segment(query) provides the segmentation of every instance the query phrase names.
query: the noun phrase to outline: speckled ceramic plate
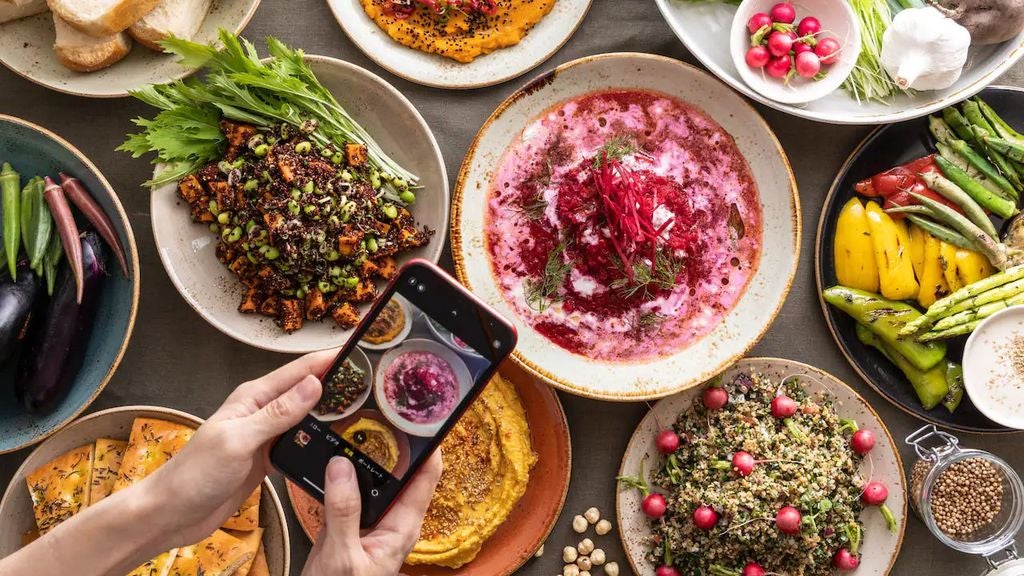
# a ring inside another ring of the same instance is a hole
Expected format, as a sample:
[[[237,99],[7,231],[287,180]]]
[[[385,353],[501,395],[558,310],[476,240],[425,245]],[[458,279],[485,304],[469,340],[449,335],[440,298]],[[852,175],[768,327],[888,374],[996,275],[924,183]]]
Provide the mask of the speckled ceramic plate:
[[[801,222],[796,183],[785,154],[771,130],[754,109],[722,83],[694,67],[669,58],[645,54],[622,53],[593,56],[567,63],[538,77],[506,99],[481,128],[464,161],[454,193],[451,239],[456,272],[460,280],[483,300],[515,323],[520,339],[511,359],[552,385],[575,394],[608,400],[631,401],[661,397],[699,384],[738,360],[758,341],[774,319],[788,293],[799,261]],[[505,151],[518,138],[530,121],[556,104],[589,92],[617,88],[638,88],[670,95],[699,108],[731,135],[747,161],[760,195],[763,227],[760,261],[737,305],[708,334],[679,351],[651,360],[630,363],[597,361],[555,345],[520,317],[504,296],[493,275],[484,233],[488,198],[495,172]]]
[[[0,502],[0,558],[12,554],[22,546],[21,536],[35,527],[31,499],[24,479],[30,472],[63,453],[101,438],[128,439],[134,419],[138,417],[157,418],[197,427],[202,424],[203,420],[187,413],[171,409],[151,406],[125,406],[96,412],[78,420],[36,448],[15,472]],[[259,525],[264,528],[263,542],[271,576],[288,576],[290,564],[289,534],[283,507],[270,480],[264,478],[261,494]]]
[[[74,379],[67,395],[56,404],[51,412],[43,415],[31,415],[15,399],[9,387],[0,392],[0,453],[10,452],[40,441],[57,431],[80,414],[97,398],[116,371],[130,340],[138,308],[140,284],[140,272],[137,248],[129,219],[117,195],[98,168],[71,144],[43,127],[12,117],[0,114],[0,161],[10,162],[21,175],[22,186],[33,175],[49,175],[55,179],[60,170],[78,178],[110,218],[126,254],[130,277],[124,277],[112,256],[107,261],[109,274],[103,283],[98,312],[89,340],[84,362]],[[10,362],[2,368],[1,381],[12,381],[16,362]]]
[[[858,102],[845,91],[840,89],[825,97],[806,104],[795,105],[779,103],[764,96],[754,90],[741,78],[730,52],[729,33],[737,6],[724,2],[693,2],[673,0],[656,0],[657,5],[671,28],[691,53],[714,74],[739,92],[761,103],[787,113],[817,121],[840,124],[885,124],[923,116],[971,96],[998,78],[1024,55],[1024,31],[1013,39],[998,45],[973,47],[970,52],[967,65],[960,79],[950,88],[939,91],[920,92],[912,97],[904,96],[894,97],[891,102]]]
[[[343,30],[362,51],[379,65],[396,75],[416,83],[440,88],[465,89],[494,85],[519,76],[534,68],[552,56],[572,35],[582,22],[590,7],[592,0],[534,0],[555,2],[553,9],[526,34],[519,43],[476,58],[470,63],[461,63],[442,56],[431,54],[407,47],[395,41],[366,15],[359,0],[328,0],[329,5]]]
[[[527,415],[534,449],[539,458],[531,473],[531,480],[525,493],[504,523],[484,545],[478,556],[471,562],[458,569],[430,566],[403,566],[401,573],[410,576],[508,576],[524,565],[547,538],[562,510],[571,474],[571,442],[568,427],[561,404],[555,392],[516,366],[506,363],[500,373],[515,384]],[[304,531],[311,540],[315,541],[323,521],[323,508],[321,504],[289,480],[288,492],[292,507]]]
[[[90,73],[75,72],[62,66],[54,54],[53,47],[55,35],[52,14],[46,13],[0,25],[0,62],[16,73],[36,83],[61,92],[88,97],[126,97],[129,90],[138,89],[150,84],[162,84],[187,75],[188,71],[176,63],[176,57],[158,53],[135,42],[130,54],[109,68]],[[224,28],[238,33],[243,30],[257,9],[261,0],[213,0],[211,8],[194,39],[198,42],[210,42],[216,39],[218,28]]]
[[[876,444],[869,457],[864,459],[861,469],[864,477],[884,482],[889,490],[887,504],[894,513],[898,527],[896,533],[890,532],[877,508],[863,510],[860,519],[865,527],[860,567],[854,572],[859,576],[881,576],[889,573],[900,550],[906,528],[907,504],[907,488],[902,463],[895,443],[884,423],[867,402],[851,388],[827,372],[795,361],[771,358],[745,358],[723,373],[722,378],[727,380],[741,373],[756,371],[778,381],[790,376],[799,376],[807,392],[828,394],[835,402],[841,417],[854,419],[861,428],[875,432]],[[637,428],[628,445],[619,470],[620,475],[638,476],[642,461],[647,460],[644,469],[648,474],[660,457],[653,441],[663,425],[673,422],[700,397],[702,386],[668,397],[656,403]],[[645,540],[651,534],[649,521],[640,510],[642,495],[635,489],[620,488],[617,493],[616,505],[620,536],[631,566],[636,574],[653,574],[655,569],[645,558],[646,551]]]
[[[256,314],[241,314],[237,309],[245,293],[245,286],[217,259],[215,238],[206,225],[192,223],[187,205],[180,199],[174,183],[155,188],[151,194],[151,215],[154,235],[161,260],[170,278],[187,302],[205,319],[227,335],[253,346],[284,353],[303,353],[341,346],[351,334],[352,330],[342,330],[329,318],[322,322],[307,322],[301,330],[288,335],[269,318]],[[400,265],[411,258],[422,258],[437,262],[442,251],[448,222],[449,197],[447,174],[440,151],[430,129],[411,103],[392,86],[379,77],[353,64],[327,57],[306,55],[307,59],[321,82],[394,159],[420,177],[421,188],[412,211],[417,221],[436,232],[427,245],[398,255]]]

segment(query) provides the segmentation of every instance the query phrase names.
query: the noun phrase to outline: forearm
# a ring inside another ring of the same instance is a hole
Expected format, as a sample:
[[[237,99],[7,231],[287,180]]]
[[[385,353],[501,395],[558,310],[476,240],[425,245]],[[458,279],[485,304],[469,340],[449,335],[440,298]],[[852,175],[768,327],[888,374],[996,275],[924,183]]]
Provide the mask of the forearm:
[[[131,488],[112,495],[94,506],[87,508],[28,546],[0,561],[0,576],[65,576],[71,569],[78,576],[103,576],[111,574],[125,574],[165,550],[167,535],[163,534],[161,513],[158,509],[157,502],[143,482]]]

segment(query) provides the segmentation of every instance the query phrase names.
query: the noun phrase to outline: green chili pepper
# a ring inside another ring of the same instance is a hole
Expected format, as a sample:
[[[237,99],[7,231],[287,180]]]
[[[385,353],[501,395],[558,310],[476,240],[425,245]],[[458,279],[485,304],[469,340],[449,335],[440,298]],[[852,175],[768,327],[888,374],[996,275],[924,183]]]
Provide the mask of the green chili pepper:
[[[30,262],[30,267],[38,273],[42,271],[42,262],[54,224],[43,194],[45,186],[42,178],[36,177],[29,181],[22,191],[21,206],[21,220],[20,218],[22,242]]]
[[[0,172],[0,194],[2,194],[3,224],[3,241],[11,277],[16,279],[17,258],[21,240],[20,226],[21,214],[20,203],[21,199],[20,176],[9,163],[4,163]]]

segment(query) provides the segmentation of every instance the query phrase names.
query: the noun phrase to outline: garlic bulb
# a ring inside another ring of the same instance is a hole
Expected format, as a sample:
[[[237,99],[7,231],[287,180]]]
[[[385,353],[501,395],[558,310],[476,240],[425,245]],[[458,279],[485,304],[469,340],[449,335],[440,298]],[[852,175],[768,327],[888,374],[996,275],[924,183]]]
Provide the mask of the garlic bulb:
[[[919,90],[935,90],[947,88],[957,81],[966,62],[971,39],[968,30],[932,7],[906,9],[899,12],[883,35],[881,58],[882,66],[901,88]]]

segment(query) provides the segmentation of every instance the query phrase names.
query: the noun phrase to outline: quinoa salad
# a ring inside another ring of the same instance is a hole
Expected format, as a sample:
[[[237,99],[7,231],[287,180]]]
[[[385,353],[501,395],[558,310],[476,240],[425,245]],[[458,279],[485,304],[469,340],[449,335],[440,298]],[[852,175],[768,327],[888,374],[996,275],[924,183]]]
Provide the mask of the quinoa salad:
[[[641,489],[645,497],[641,508],[651,523],[648,558],[662,574],[734,576],[753,574],[824,575],[857,567],[864,527],[859,518],[863,508],[876,504],[892,530],[896,521],[884,503],[888,488],[862,475],[859,466],[875,443],[871,431],[858,429],[857,422],[839,417],[831,399],[822,394],[809,394],[797,376],[778,381],[753,371],[712,383],[672,425],[659,433],[655,441],[661,457],[646,482],[642,468],[639,477],[619,477],[620,487]]]

